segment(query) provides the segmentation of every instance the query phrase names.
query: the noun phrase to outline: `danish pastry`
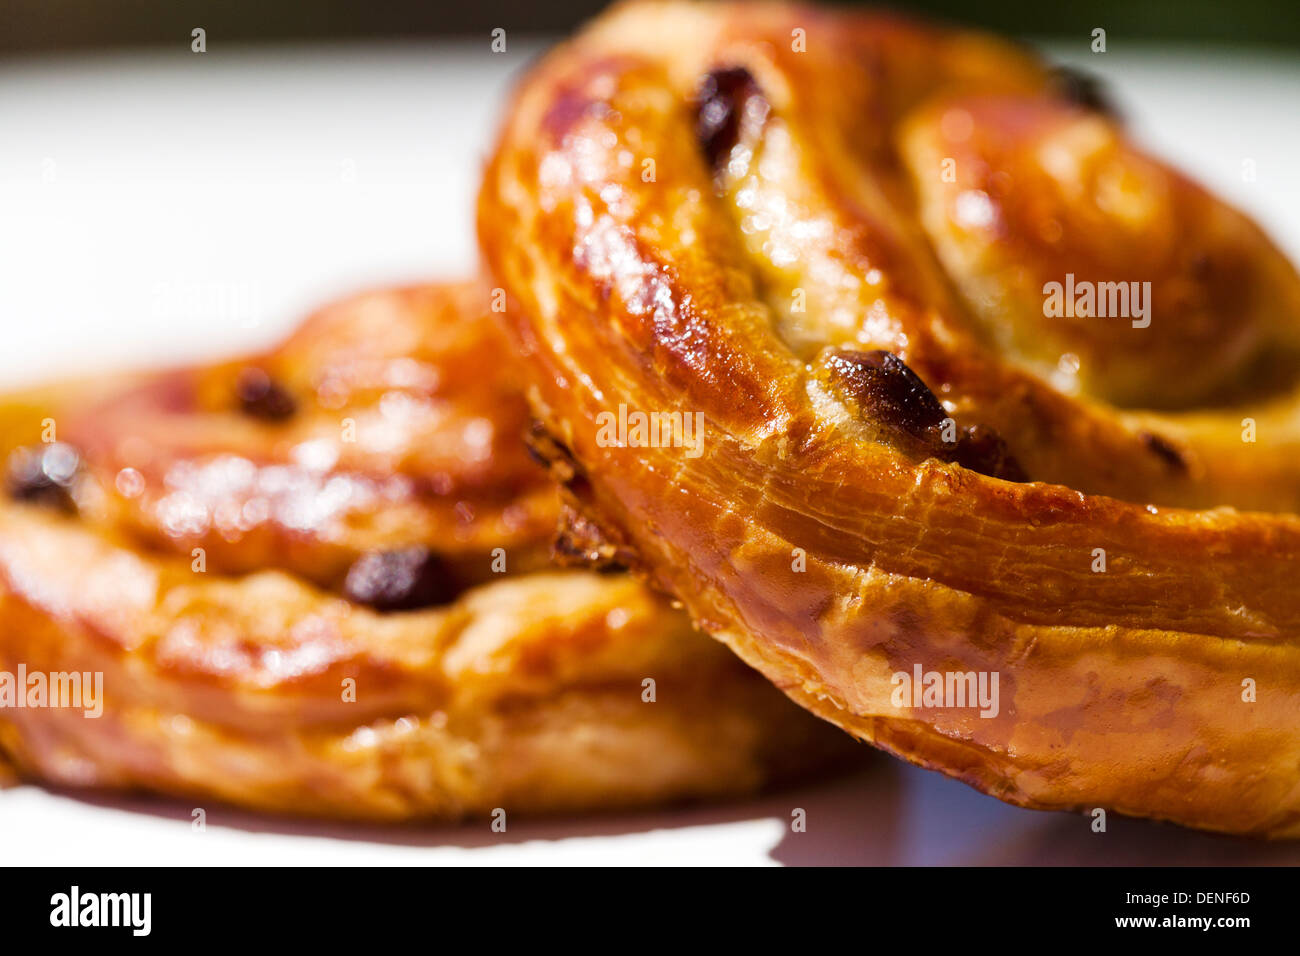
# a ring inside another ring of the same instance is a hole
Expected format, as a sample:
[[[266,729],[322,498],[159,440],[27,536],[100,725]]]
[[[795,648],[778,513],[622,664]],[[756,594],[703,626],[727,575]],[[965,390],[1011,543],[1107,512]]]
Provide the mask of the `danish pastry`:
[[[1300,520],[1299,277],[1254,223],[1133,144],[1104,101],[998,39],[895,19],[780,5],[624,3],[536,65],[517,89],[479,197],[479,235],[485,259],[510,298],[509,327],[530,358],[538,447],[578,511],[587,559],[616,558],[681,600],[694,620],[808,709],[884,749],[1026,808],[1120,811],[1217,831],[1300,836]],[[656,427],[603,429],[612,418]]]
[[[327,307],[277,349],[256,359],[14,397],[0,404],[0,434],[8,455],[8,493],[0,512],[0,753],[24,776],[73,787],[135,788],[275,812],[379,820],[606,808],[743,793],[842,756],[844,735],[803,712],[628,576],[545,569],[559,498],[520,441],[527,411],[514,382],[516,363],[487,314],[488,292],[471,283],[376,292]]]

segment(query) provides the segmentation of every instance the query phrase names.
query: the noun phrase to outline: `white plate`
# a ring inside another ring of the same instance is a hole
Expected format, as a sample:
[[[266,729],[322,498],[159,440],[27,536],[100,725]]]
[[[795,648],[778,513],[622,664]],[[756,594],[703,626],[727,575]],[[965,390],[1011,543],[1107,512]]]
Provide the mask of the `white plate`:
[[[213,37],[207,54],[175,53],[34,61],[0,65],[0,387],[84,369],[212,357],[267,343],[288,329],[313,305],[364,286],[467,273],[476,265],[471,216],[476,182],[509,76],[536,50],[513,42],[508,54],[491,54],[486,43],[229,50]],[[1032,863],[1297,863],[1300,851],[1112,818],[1106,834],[1093,833],[1085,817],[1017,810],[941,777],[880,756],[852,777],[732,806],[560,821],[512,822],[504,835],[482,826],[391,830],[294,823],[209,808],[205,831],[192,830],[189,806],[167,801],[85,798],[24,785],[0,792],[0,862],[61,864],[786,863],[983,864]],[[1260,219],[1295,258],[1300,256],[1300,128],[1293,120],[1300,97],[1300,68],[1288,61],[1177,50],[1123,50],[1092,56],[1081,39],[1076,49],[1055,51],[1108,79],[1139,137]],[[791,811],[807,810],[807,833],[790,832]]]

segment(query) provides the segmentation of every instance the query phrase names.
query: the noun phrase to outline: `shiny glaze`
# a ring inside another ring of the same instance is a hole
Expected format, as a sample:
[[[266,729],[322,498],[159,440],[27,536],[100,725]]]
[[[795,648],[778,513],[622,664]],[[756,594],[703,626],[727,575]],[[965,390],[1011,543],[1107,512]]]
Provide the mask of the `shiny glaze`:
[[[488,577],[492,547],[507,548],[521,568],[542,566],[557,514],[554,492],[521,446],[529,416],[506,356],[507,345],[490,323],[465,320],[488,309],[488,291],[469,283],[436,287],[422,286],[364,294],[323,308],[274,351],[247,359],[153,375],[105,397],[52,412],[59,421],[59,437],[81,451],[85,479],[75,490],[85,522],[122,527],[148,545],[187,554],[201,546],[211,567],[234,571],[279,567],[329,587],[338,587],[352,562],[369,550],[430,543],[471,581]],[[250,414],[240,387],[255,371],[293,404],[291,414]]]
[[[1094,366],[1068,388],[1040,376],[1048,349],[1122,356],[1127,338],[1115,328],[1082,325],[1034,334],[1029,293],[999,314],[971,292],[1003,280],[985,261],[1050,273],[1073,260],[1040,258],[1026,235],[1039,203],[1095,224],[1096,258],[1080,261],[1081,275],[1110,256],[1104,245],[1135,206],[1100,207],[1094,190],[1018,188],[978,207],[1001,230],[970,238],[974,205],[956,194],[1006,170],[1036,183],[1035,156],[1087,160],[1071,132],[1080,122],[1112,139],[1119,168],[1143,171],[1136,199],[1160,204],[1158,239],[1174,251],[1130,257],[1134,278],[1194,290],[1169,317],[1192,327],[1163,327],[1148,338],[1155,404],[1215,400],[1261,343],[1286,341],[1300,325],[1297,274],[1253,225],[1154,160],[1136,155],[1110,120],[1063,100],[1056,79],[1026,53],[996,40],[874,15],[833,14],[804,6],[634,2],[621,5],[541,62],[520,84],[480,194],[479,235],[487,262],[513,299],[509,326],[532,360],[535,411],[582,480],[568,495],[600,533],[706,628],[806,707],[877,745],[1020,805],[1052,809],[1104,807],[1210,829],[1269,835],[1300,835],[1300,608],[1293,581],[1300,558],[1294,399],[1281,390],[1259,414],[1278,429],[1254,446],[1240,443],[1238,409],[1190,408],[1171,414],[1123,411],[1103,403],[1103,391],[1140,403],[1129,368]],[[1012,484],[939,459],[827,384],[844,350],[893,352],[931,389],[959,427],[992,427],[1032,482]],[[767,104],[718,164],[693,141],[700,78],[743,66]],[[890,675],[925,669],[999,672],[1004,700],[999,716],[892,706]],[[704,453],[693,459],[670,447],[618,447],[596,441],[598,415],[621,407],[705,415]],[[956,184],[943,182],[931,141],[965,131]],[[978,96],[998,106],[946,121],[950,107]],[[1179,255],[1181,245],[1216,249],[1210,270]],[[971,252],[959,260],[950,249],[956,214]],[[1245,314],[1210,313],[1203,304],[1236,301]],[[1272,691],[1244,704],[1246,678]],[[1218,366],[1170,381],[1194,359]],[[805,31],[807,52],[792,50],[793,31]]]
[[[35,442],[48,417],[83,461],[70,490],[74,513],[31,502],[0,500],[0,670],[103,672],[104,716],[53,708],[0,710],[0,760],[26,776],[66,786],[140,789],[276,812],[380,820],[596,809],[746,793],[780,776],[813,770],[845,756],[848,738],[795,707],[724,648],[693,632],[688,619],[627,576],[537,570],[558,518],[557,495],[519,440],[526,418],[513,357],[486,316],[488,289],[469,283],[375,292],[327,307],[273,353],[239,362],[79,388],[48,389],[0,401],[0,448]],[[232,385],[242,369],[257,366],[294,398],[292,413],[249,416]],[[182,494],[194,524],[173,525],[169,502]],[[507,574],[489,571],[494,548],[503,548]],[[223,524],[260,500],[255,520]],[[196,571],[190,548],[207,548],[206,570]],[[343,441],[340,423],[356,421],[356,442]],[[656,680],[656,703],[642,701],[647,677]]]

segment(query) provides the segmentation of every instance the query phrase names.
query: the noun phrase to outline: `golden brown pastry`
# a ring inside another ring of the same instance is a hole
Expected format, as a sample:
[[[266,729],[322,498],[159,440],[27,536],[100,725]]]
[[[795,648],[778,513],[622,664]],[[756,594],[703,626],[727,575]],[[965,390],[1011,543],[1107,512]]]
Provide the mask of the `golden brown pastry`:
[[[517,91],[480,195],[479,234],[487,261],[510,297],[513,332],[531,356],[541,449],[582,513],[587,555],[624,561],[682,601],[694,619],[804,706],[878,746],[1018,805],[1049,809],[1107,808],[1213,830],[1280,836],[1300,835],[1300,546],[1297,387],[1300,277],[1253,223],[1132,144],[1118,122],[1023,51],[994,39],[895,19],[778,5],[636,2],[620,6],[536,65]],[[1094,291],[1094,308],[1050,302],[1052,283]],[[972,706],[970,696],[987,689],[991,706]]]
[[[557,512],[554,488],[520,441],[529,419],[507,343],[486,317],[489,293],[472,282],[383,290],[325,306],[270,354],[112,382],[63,401],[53,437],[78,451],[83,481],[73,491],[81,524],[124,529],[149,547],[189,554],[201,546],[209,563],[234,573],[277,567],[336,590],[357,558],[369,551],[430,542],[462,584],[488,578],[493,548],[507,549],[512,572],[546,565]],[[36,444],[43,416],[10,400],[10,413],[26,431],[14,441]]]
[[[487,315],[488,291],[466,284],[376,292],[327,307],[275,351],[256,359],[71,390],[48,389],[2,403],[0,430],[9,457],[8,496],[0,505],[0,676],[88,673],[79,706],[0,708],[0,754],[25,776],[76,787],[136,788],[278,812],[380,820],[607,808],[746,793],[773,779],[819,766],[844,750],[841,733],[795,708],[763,680],[627,576],[541,570],[557,517],[558,497],[519,440],[527,412],[514,383],[517,363]]]

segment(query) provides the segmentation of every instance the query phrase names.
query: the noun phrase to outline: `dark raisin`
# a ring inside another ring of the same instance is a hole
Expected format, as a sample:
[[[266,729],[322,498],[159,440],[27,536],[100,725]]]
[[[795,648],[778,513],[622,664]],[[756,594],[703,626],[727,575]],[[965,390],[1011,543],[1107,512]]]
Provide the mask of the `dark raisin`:
[[[1094,74],[1072,67],[1061,66],[1054,70],[1055,85],[1061,97],[1070,103],[1118,120],[1121,115],[1109,93],[1107,85]]]
[[[749,71],[741,66],[710,71],[702,80],[694,100],[695,116],[695,135],[711,168],[718,169],[739,140],[744,113],[751,100],[766,110],[761,91]]]
[[[444,561],[424,548],[416,546],[392,551],[377,551],[366,553],[356,560],[348,571],[343,587],[344,596],[356,603],[366,605],[380,611],[401,611],[444,605],[455,599],[463,589],[454,572]]]
[[[1005,442],[995,430],[986,425],[973,425],[965,429],[948,459],[964,467],[988,476],[1015,482],[1025,482],[1030,480],[1015,458],[1010,455]]]
[[[250,367],[239,372],[235,387],[237,398],[244,413],[267,421],[283,421],[293,416],[296,411],[296,403],[290,393],[260,368]]]
[[[76,449],[66,443],[57,442],[41,445],[18,448],[9,457],[7,469],[7,492],[15,500],[39,504],[70,512],[75,510],[71,487],[80,468],[80,457]]]
[[[1172,470],[1184,473],[1187,469],[1187,463],[1179,449],[1167,440],[1156,434],[1143,431],[1140,435],[1141,440],[1151,452],[1161,459],[1164,464]]]
[[[925,383],[897,355],[885,350],[862,352],[838,349],[825,359],[825,364],[838,386],[856,402],[860,413],[880,425],[918,440],[930,455],[992,477],[1021,482],[1029,479],[995,430],[985,425],[968,426],[959,434],[953,432],[945,442],[944,426],[949,420],[944,407]]]
[[[827,358],[827,367],[852,394],[864,412],[888,426],[900,429],[917,438],[926,438],[930,429],[940,426],[946,416],[943,406],[927,386],[897,355],[885,350],[863,352],[839,350]]]

